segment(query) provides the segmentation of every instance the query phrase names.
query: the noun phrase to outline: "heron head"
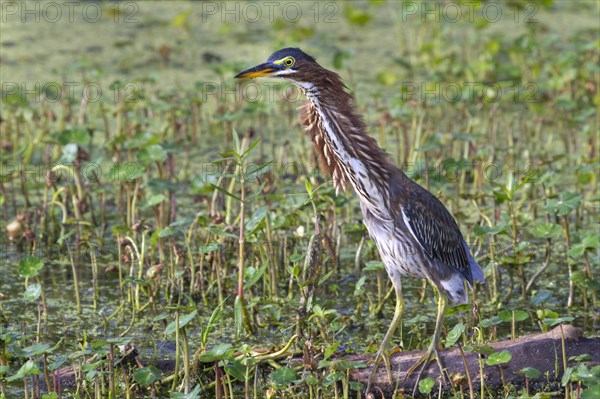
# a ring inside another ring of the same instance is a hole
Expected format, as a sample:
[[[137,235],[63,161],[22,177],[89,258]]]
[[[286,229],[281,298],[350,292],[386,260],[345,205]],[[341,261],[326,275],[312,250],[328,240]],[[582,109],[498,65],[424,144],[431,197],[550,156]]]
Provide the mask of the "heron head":
[[[305,53],[298,48],[285,48],[274,53],[269,57],[267,61],[254,67],[237,74],[234,78],[242,79],[246,79],[262,77],[267,77],[282,78],[298,82],[303,82],[310,81],[314,69],[310,67],[319,66],[313,57]]]

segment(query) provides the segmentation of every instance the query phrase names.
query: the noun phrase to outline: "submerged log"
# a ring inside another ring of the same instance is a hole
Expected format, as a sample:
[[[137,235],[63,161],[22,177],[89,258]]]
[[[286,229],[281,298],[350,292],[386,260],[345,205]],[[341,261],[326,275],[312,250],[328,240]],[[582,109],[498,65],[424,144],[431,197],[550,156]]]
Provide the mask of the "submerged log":
[[[488,366],[483,359],[483,376],[486,387],[493,389],[502,388],[506,383],[520,388],[525,386],[525,376],[518,372],[527,366],[537,369],[541,374],[540,378],[528,380],[530,392],[536,392],[536,385],[547,387],[552,384],[559,388],[563,372],[562,342],[564,337],[564,348],[568,366],[574,365],[574,361],[567,361],[570,357],[586,354],[590,354],[592,366],[600,364],[600,338],[582,338],[581,330],[570,325],[562,325],[549,332],[529,335],[510,340],[488,344],[497,352],[508,350],[513,358],[507,363],[495,366]],[[412,393],[417,381],[416,373],[406,378],[406,371],[423,355],[423,351],[400,352],[390,358],[392,377],[391,383],[385,365],[381,363],[374,377],[372,390],[376,398],[390,397],[394,391]],[[443,363],[456,388],[468,393],[469,387],[466,375],[469,374],[475,393],[479,392],[481,384],[479,353],[471,352],[462,354],[459,348],[440,351]],[[351,379],[366,385],[373,369],[372,359],[374,355],[347,355],[343,358],[349,361],[367,364],[366,368],[352,370],[350,375]],[[441,381],[437,364],[434,360],[423,373],[421,379],[432,377],[436,382],[433,392],[437,392],[441,384],[442,390],[447,391],[452,389],[449,382]],[[74,367],[65,367],[56,371],[55,377],[59,377],[62,387],[71,387],[76,385]],[[152,362],[154,366],[161,370],[165,376],[174,371],[174,360],[168,359]],[[136,356],[128,362],[139,367],[150,364],[145,359],[141,359]],[[300,360],[296,358],[291,361],[297,365]],[[165,352],[174,351],[174,344]],[[42,390],[47,391],[42,380]]]
[[[600,364],[600,338],[583,338],[581,330],[570,325],[561,325],[548,332],[529,335],[514,339],[489,344],[496,352],[509,351],[512,356],[510,361],[501,365],[489,366],[485,363],[485,356],[475,352],[461,353],[461,349],[457,348],[439,351],[444,366],[457,389],[469,390],[467,372],[470,377],[474,391],[479,393],[481,384],[480,356],[483,360],[483,378],[487,387],[498,388],[508,384],[519,387],[525,387],[525,376],[519,371],[529,366],[540,371],[541,375],[538,379],[528,379],[529,386],[534,387],[542,383],[547,386],[551,384],[558,385],[564,372],[563,365],[563,337],[565,354],[568,367],[575,363],[568,358],[584,354],[590,354],[592,364]],[[416,372],[407,378],[405,373],[425,353],[419,350],[395,354],[390,358],[392,381],[389,380],[388,371],[382,361],[374,377],[372,391],[377,398],[390,395],[395,391],[411,393],[418,382]],[[432,361],[422,374],[421,379],[431,377],[437,382],[432,392],[437,392],[441,385],[443,392],[451,389],[450,382],[441,380],[439,368],[436,362]],[[373,364],[366,368],[352,371],[351,378],[366,385],[373,369]],[[346,360],[365,363],[372,359],[372,355],[352,355]]]

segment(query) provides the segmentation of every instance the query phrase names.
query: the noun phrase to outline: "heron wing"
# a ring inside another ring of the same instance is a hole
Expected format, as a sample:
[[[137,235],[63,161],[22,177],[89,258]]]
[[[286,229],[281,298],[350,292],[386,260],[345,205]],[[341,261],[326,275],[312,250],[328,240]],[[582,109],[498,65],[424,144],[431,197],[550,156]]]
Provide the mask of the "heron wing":
[[[415,185],[403,191],[403,199],[400,203],[400,215],[405,225],[422,250],[433,260],[439,261],[463,275],[468,282],[472,284],[472,276],[469,259],[462,234],[455,220],[442,203],[432,194],[417,184],[411,181]]]

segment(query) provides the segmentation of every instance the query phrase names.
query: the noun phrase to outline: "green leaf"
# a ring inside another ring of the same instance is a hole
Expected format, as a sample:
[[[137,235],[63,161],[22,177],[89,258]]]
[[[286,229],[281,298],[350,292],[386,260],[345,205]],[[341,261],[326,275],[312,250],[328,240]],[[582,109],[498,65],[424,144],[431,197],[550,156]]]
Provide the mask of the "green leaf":
[[[492,318],[484,319],[478,324],[479,327],[484,328],[488,328],[502,323],[504,321],[498,316],[493,316]]]
[[[74,143],[70,143],[63,146],[62,147],[62,152],[61,157],[59,162],[62,164],[70,164],[74,162],[77,158],[79,150],[78,146]]]
[[[505,350],[503,350],[505,351],[497,352],[490,354],[486,360],[486,364],[490,366],[493,366],[503,364],[508,362],[512,359],[512,355],[509,351]]]
[[[236,337],[240,336],[242,332],[243,328],[243,311],[241,299],[239,295],[235,297],[234,308],[234,321]]]
[[[526,367],[522,369],[517,373],[521,374],[530,379],[536,379],[540,377],[542,373],[538,370],[534,368],[530,367]]]
[[[200,397],[200,393],[201,387],[200,385],[196,385],[194,389],[190,392],[186,394],[185,393],[173,392],[170,393],[170,398],[173,399],[199,399]]]
[[[428,377],[419,381],[419,389],[420,393],[424,394],[428,394],[432,392],[435,382],[435,381],[432,377]]]
[[[261,206],[255,210],[250,218],[246,222],[245,227],[248,234],[252,234],[252,233],[263,225],[263,222],[267,215],[268,209],[266,206]]]
[[[143,175],[146,169],[140,164],[132,162],[126,163],[113,165],[109,171],[109,177],[112,181],[117,182],[131,182],[137,179]]]
[[[225,372],[232,376],[237,380],[242,382],[246,381],[246,367],[241,360],[235,360],[232,362],[228,362],[225,366]]]
[[[367,261],[365,265],[363,272],[370,271],[385,270],[385,266],[383,262],[379,261]]]
[[[165,333],[167,335],[173,334],[177,330],[175,329],[180,329],[187,325],[191,320],[195,318],[197,314],[197,310],[195,310],[190,313],[185,315],[181,315],[179,318],[179,325],[177,328],[176,324],[176,320],[174,320],[166,326]]]
[[[40,297],[41,293],[41,285],[37,283],[33,284],[30,284],[27,288],[25,292],[23,293],[23,297],[26,301],[31,302],[35,301],[36,300]]]
[[[564,372],[563,377],[562,375],[561,383],[563,387],[567,385],[569,382],[570,381],[573,370],[573,368],[572,367],[568,367]]]
[[[553,294],[549,291],[541,291],[537,293],[536,293],[532,299],[531,298],[531,302],[535,305],[539,305],[546,302],[551,298]]]
[[[220,192],[225,195],[237,200],[237,201],[242,202],[241,198],[231,193],[225,189],[221,187],[214,184],[210,183],[210,186],[214,189]]]
[[[162,372],[157,368],[153,366],[150,366],[138,369],[134,372],[134,378],[136,382],[142,386],[147,386],[155,382],[161,378]]]
[[[555,238],[559,237],[562,233],[562,228],[559,224],[545,223],[540,223],[535,226],[532,231],[533,235],[537,238],[545,239],[550,238]]]
[[[324,360],[326,360],[330,358],[335,352],[338,348],[340,343],[339,342],[335,342],[334,344],[327,347],[324,354]]]
[[[581,203],[582,198],[579,194],[567,192],[562,192],[559,200],[555,199],[548,201],[545,207],[546,211],[555,213],[559,216],[565,216],[573,210],[577,208]]]
[[[141,150],[138,155],[138,159],[142,162],[148,164],[154,163],[156,162],[161,163],[165,161],[167,157],[167,151],[163,149],[163,147],[157,144],[153,144]]]
[[[198,357],[199,362],[209,363],[213,362],[227,358],[230,350],[232,351],[232,345],[228,343],[221,343],[210,350],[203,352]]]
[[[20,259],[19,264],[19,273],[22,277],[29,278],[37,276],[44,265],[44,262],[39,258],[35,256],[27,256]]]
[[[51,346],[48,344],[37,343],[27,347],[20,349],[15,348],[15,353],[17,356],[26,358],[38,356],[43,354],[48,353]]]
[[[262,265],[258,270],[254,268],[250,267],[246,268],[245,270],[244,289],[248,289],[254,285],[260,278],[264,273],[269,263],[268,261],[264,261]]]
[[[166,200],[166,196],[162,194],[157,194],[148,198],[142,206],[143,209],[152,207],[157,205]]]
[[[28,360],[27,362],[23,364],[16,374],[6,379],[9,382],[25,378],[29,375],[36,375],[40,373],[37,362],[32,360]]]
[[[91,139],[90,135],[86,129],[80,128],[76,128],[72,129],[67,129],[55,134],[54,135],[59,143],[63,146],[70,144],[75,144],[81,146],[89,144]]]
[[[514,315],[514,322],[526,320],[529,316],[530,315],[526,312],[521,310],[503,310],[499,312],[498,317],[503,320],[501,321],[508,322],[512,322],[513,318],[513,313]]]
[[[294,382],[297,378],[296,373],[293,369],[286,367],[282,367],[277,370],[273,372],[271,376],[275,384],[280,387],[285,386]]]
[[[460,338],[465,331],[465,325],[462,323],[457,323],[453,328],[447,335],[445,347],[448,348],[453,346]]]
[[[574,320],[576,318],[569,316],[564,316],[566,317],[551,318],[547,318],[542,320],[543,323],[551,327],[556,325],[570,322]]]

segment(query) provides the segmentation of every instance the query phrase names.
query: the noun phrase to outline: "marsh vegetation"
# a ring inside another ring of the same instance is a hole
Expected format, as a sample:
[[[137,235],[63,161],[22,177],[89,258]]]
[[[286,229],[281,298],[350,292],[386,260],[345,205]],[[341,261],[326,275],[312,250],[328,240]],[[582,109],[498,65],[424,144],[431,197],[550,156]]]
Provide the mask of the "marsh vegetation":
[[[149,2],[95,3],[103,17],[93,23],[79,14],[53,23],[7,12],[23,3],[3,2],[1,78],[2,83],[0,197],[2,224],[0,260],[0,398],[269,397],[330,398],[358,395],[362,386],[349,375],[366,364],[347,360],[345,355],[375,352],[394,311],[391,284],[361,221],[358,203],[352,192],[335,194],[328,177],[319,172],[308,138],[303,136],[296,113],[303,100],[292,87],[276,82],[236,85],[232,77],[282,46],[298,45],[344,77],[372,134],[408,175],[438,196],[456,218],[486,277],[486,285],[476,285],[471,304],[448,309],[444,333],[444,344],[487,355],[481,367],[495,367],[511,360],[505,352],[490,353],[488,343],[550,329],[566,322],[582,329],[586,337],[598,336],[599,253],[598,214],[598,108],[600,104],[597,2],[501,2],[504,17],[496,21],[481,11],[487,2],[474,4],[473,16],[452,21],[420,14],[424,3],[397,3],[392,1],[296,3],[303,13],[297,20],[274,9],[273,24],[265,15],[253,24],[239,3],[237,20],[220,12],[225,3]],[[597,397],[600,393],[600,360],[585,355],[569,360],[558,353],[553,376],[526,367],[527,386],[475,387],[475,397]],[[426,348],[436,317],[431,287],[416,279],[404,279],[405,319],[393,343],[404,351]],[[75,366],[72,386],[63,386],[55,371]],[[419,384],[420,395],[436,395],[435,380],[428,379]],[[146,363],[138,364],[127,353],[132,346]],[[469,391],[456,388],[447,395],[469,397]],[[167,359],[175,370],[160,370],[156,365]]]

